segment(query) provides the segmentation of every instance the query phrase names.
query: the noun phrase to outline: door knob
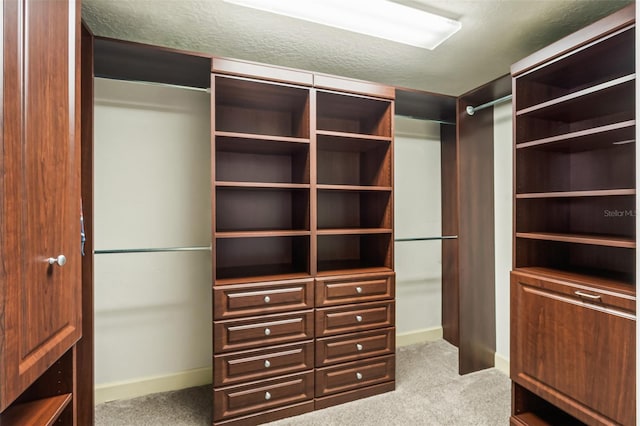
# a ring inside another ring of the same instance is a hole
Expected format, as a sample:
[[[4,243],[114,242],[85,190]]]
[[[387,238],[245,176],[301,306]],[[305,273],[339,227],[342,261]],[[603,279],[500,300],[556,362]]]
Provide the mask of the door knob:
[[[361,315],[356,315],[356,317],[355,318],[357,322],[362,322],[363,319]]]
[[[47,259],[48,263],[51,265],[56,264],[59,266],[63,266],[65,265],[67,260],[65,256],[64,255],[60,255],[55,258],[51,257]]]

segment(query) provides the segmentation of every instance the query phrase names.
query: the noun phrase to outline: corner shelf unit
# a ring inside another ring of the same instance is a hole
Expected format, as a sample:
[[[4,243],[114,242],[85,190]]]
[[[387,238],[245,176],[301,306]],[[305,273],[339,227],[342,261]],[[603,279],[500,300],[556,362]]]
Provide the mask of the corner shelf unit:
[[[512,317],[511,370],[514,397],[511,424],[635,424],[635,392],[630,377],[635,377],[635,346],[627,344],[634,341],[636,288],[635,280],[636,268],[635,59],[635,8],[631,6],[552,45],[512,66],[514,97],[514,267],[511,277],[511,313]],[[602,384],[596,391],[587,383],[588,379]],[[584,355],[599,352],[598,358]]]

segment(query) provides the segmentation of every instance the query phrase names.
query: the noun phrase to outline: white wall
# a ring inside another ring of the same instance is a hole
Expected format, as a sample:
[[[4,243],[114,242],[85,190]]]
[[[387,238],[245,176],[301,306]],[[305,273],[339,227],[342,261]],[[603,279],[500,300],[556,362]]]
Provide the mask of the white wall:
[[[100,79],[95,79],[94,181],[94,226],[95,250],[160,247],[209,246],[211,241],[210,220],[210,98],[208,94],[179,89]],[[211,252],[200,252],[109,254],[95,254],[95,365],[96,401],[111,399],[108,395],[123,396],[111,391],[125,382],[150,380],[188,370],[211,367]]]
[[[504,370],[509,359],[510,308],[509,287],[509,272],[512,268],[512,235],[513,211],[512,206],[513,158],[512,135],[512,103],[508,102],[494,107],[494,176],[495,264],[496,330],[496,367]]]
[[[395,152],[395,238],[403,238],[437,236],[441,235],[441,205],[440,124],[401,117],[396,117]],[[441,241],[405,242],[395,242],[396,298],[396,326],[398,336],[415,334],[419,336],[427,330],[438,330],[441,337],[442,263]]]

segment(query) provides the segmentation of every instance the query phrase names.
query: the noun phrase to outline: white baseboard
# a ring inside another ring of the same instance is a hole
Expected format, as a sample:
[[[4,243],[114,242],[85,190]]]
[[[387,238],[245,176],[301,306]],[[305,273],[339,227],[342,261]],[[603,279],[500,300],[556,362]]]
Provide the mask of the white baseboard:
[[[182,389],[190,387],[204,385],[212,383],[212,367],[195,369],[162,376],[158,376],[104,384],[99,385],[95,387],[95,404],[116,400],[132,398],[155,393]],[[427,328],[396,335],[396,347],[399,347],[442,339],[443,333],[442,327]]]
[[[494,356],[495,368],[499,371],[507,375],[508,377],[510,374],[510,360],[507,358],[501,355],[496,352]]]
[[[183,389],[191,387],[204,385],[212,383],[212,367],[195,369],[162,376],[158,376],[104,384],[95,387],[95,404],[116,400],[132,398],[154,393]]]
[[[422,329],[418,330],[399,334],[396,335],[396,347],[401,347],[419,343],[434,341],[439,340],[443,338],[443,331],[442,327],[432,327],[434,328]]]

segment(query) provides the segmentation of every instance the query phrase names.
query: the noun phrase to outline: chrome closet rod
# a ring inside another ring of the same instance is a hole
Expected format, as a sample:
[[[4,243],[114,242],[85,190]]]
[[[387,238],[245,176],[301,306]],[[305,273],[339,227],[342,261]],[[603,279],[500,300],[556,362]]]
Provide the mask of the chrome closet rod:
[[[471,106],[467,106],[466,109],[466,113],[471,116],[476,112],[495,105],[501,103],[508,101],[512,99],[512,94],[510,94],[505,96],[489,102],[480,105],[475,107]]]
[[[393,239],[396,242],[419,241],[443,240],[448,239],[457,239],[458,237],[457,235],[453,235],[451,236],[442,236],[426,237],[404,238]]]
[[[199,251],[210,251],[212,250],[211,246],[194,246],[190,247],[175,247],[153,248],[146,248],[124,249],[114,249],[98,250],[94,250],[94,254],[113,254],[136,253],[143,253],[166,252],[176,252]]]
[[[135,84],[139,84],[159,87],[174,88],[202,92],[211,93],[211,88],[204,88],[188,86],[178,85],[166,83],[153,82],[149,81],[137,80],[132,80],[122,79],[110,77],[104,77],[96,76],[96,78],[100,78],[104,79],[130,83]]]

